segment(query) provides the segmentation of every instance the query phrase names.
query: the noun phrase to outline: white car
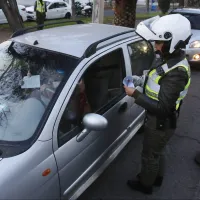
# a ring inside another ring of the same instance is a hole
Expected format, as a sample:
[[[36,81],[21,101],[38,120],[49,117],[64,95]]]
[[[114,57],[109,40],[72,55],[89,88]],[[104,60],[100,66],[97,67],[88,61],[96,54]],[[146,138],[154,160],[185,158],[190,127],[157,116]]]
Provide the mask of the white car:
[[[23,22],[27,20],[27,15],[25,6],[21,5],[18,5],[19,12],[22,20]],[[5,16],[3,11],[2,10],[1,8],[0,10],[0,24],[3,24],[8,22]]]
[[[176,13],[180,14],[184,16],[190,21],[192,30],[192,36],[190,40],[188,45],[187,45],[185,50],[188,60],[189,61],[191,65],[199,65],[200,63],[200,9],[184,8],[180,9],[176,9],[170,12],[170,14],[176,14]]]
[[[61,0],[47,0],[43,2],[45,2],[47,7],[46,19],[52,19],[65,18],[70,19],[72,14],[72,10],[70,5],[67,3]],[[34,11],[34,6],[31,6],[26,8],[27,16],[28,20],[36,20],[36,13]]]

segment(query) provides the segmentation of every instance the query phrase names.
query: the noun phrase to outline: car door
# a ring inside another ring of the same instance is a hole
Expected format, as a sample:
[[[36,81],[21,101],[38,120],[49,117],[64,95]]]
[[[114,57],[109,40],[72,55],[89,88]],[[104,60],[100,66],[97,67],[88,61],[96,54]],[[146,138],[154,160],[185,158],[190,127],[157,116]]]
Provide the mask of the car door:
[[[105,162],[111,160],[111,155],[113,155],[124,139],[127,133],[127,128],[129,124],[130,112],[130,97],[126,96],[123,88],[122,81],[126,74],[123,52],[121,48],[117,48],[111,51],[106,52],[92,60],[82,68],[77,68],[72,76],[73,77],[72,86],[68,94],[66,92],[66,99],[57,118],[53,134],[54,142],[54,147],[55,157],[57,162],[60,180],[61,190],[62,197],[69,199],[84,190],[91,180],[97,176],[99,172],[104,167]],[[92,113],[96,113],[107,119],[108,125],[106,129],[101,131],[92,131],[81,141],[77,141],[77,137],[85,128],[81,122],[87,112]],[[85,105],[83,103],[85,97]],[[92,179],[88,179],[92,176]],[[83,110],[83,105],[85,106]]]
[[[64,18],[67,12],[67,7],[66,3],[62,2],[64,3],[60,2],[58,4],[58,12],[59,18]]]
[[[51,3],[47,9],[47,11],[46,18],[49,19],[54,19],[59,18],[58,7],[58,3],[52,3],[52,5]]]
[[[151,44],[141,39],[136,41],[127,43],[126,46],[126,51],[127,61],[128,59],[131,65],[131,71],[132,75],[142,76],[144,71],[145,70],[149,70],[151,67],[155,57],[155,54],[153,48]],[[132,101],[130,117],[130,118],[133,122],[140,114],[144,112],[144,109],[136,104]]]

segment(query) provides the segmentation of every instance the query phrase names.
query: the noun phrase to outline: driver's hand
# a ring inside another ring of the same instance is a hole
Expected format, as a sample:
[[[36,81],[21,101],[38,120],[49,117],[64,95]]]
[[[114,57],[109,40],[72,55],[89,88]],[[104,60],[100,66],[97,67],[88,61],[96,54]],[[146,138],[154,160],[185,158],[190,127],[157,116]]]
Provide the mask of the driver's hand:
[[[47,84],[43,84],[42,86],[41,84],[40,91],[43,92],[44,92],[44,91],[47,87],[48,85]]]

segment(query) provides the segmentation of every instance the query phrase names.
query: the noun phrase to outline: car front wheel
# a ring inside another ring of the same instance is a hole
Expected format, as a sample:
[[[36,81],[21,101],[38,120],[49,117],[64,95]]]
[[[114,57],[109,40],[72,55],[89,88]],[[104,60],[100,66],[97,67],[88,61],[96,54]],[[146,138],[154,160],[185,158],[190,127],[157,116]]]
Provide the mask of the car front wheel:
[[[66,13],[65,17],[66,19],[70,19],[71,17],[71,13]]]

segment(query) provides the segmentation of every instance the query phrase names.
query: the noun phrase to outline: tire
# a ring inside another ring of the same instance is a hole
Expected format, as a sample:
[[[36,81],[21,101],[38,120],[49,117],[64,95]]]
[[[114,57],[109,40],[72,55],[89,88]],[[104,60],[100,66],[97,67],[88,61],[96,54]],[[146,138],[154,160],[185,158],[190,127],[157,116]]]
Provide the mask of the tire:
[[[66,19],[70,19],[71,17],[71,13],[67,12],[69,13],[66,13],[65,17]]]

